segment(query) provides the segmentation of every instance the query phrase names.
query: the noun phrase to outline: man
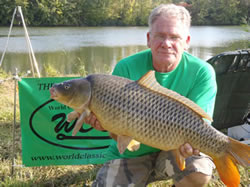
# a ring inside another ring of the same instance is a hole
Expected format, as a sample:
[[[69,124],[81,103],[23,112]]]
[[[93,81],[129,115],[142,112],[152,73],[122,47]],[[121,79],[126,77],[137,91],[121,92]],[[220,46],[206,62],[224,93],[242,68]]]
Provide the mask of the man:
[[[213,111],[216,93],[216,84],[214,71],[209,64],[185,52],[188,48],[190,40],[189,30],[191,19],[187,10],[183,7],[170,4],[166,5],[161,5],[153,10],[149,18],[149,31],[147,34],[147,44],[150,49],[138,53],[122,60],[115,67],[113,74],[135,80],[140,79],[144,74],[150,70],[156,70],[155,76],[158,82],[165,87],[171,89],[192,100],[203,108],[208,114],[212,115]],[[209,157],[192,148],[190,144],[186,143],[179,148],[180,153],[186,160],[186,169],[182,171],[179,169],[170,151],[166,152],[145,145],[141,145],[139,150],[132,152],[127,150],[121,155],[116,146],[116,135],[110,134],[114,139],[110,146],[108,154],[118,158],[108,162],[100,169],[92,186],[145,186],[149,183],[158,180],[173,178],[176,187],[182,186],[197,187],[205,186],[210,180],[214,166]],[[99,130],[104,130],[96,117],[92,114],[86,119],[86,123],[90,124],[95,128]]]

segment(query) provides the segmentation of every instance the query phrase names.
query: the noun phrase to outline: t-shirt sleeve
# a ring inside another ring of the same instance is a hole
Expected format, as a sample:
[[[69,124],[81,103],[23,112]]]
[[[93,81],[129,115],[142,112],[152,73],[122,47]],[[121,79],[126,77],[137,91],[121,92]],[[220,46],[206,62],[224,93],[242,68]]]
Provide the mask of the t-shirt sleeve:
[[[126,66],[123,61],[121,61],[117,63],[112,73],[112,75],[120,76],[122,77],[129,78],[129,72],[127,68],[126,67]]]
[[[199,72],[197,74],[195,82],[193,87],[190,92],[188,96],[188,98],[192,100],[197,104],[206,112],[212,117],[213,115],[214,108],[217,90],[217,86],[216,81],[215,74],[214,70],[212,66],[209,65],[205,67],[207,68],[201,68]]]

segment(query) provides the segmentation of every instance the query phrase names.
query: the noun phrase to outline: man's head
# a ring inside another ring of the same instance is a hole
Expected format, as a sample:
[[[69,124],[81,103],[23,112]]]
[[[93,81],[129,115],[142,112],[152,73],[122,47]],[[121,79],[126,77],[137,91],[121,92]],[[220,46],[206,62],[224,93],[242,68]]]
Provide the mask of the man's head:
[[[190,40],[189,30],[191,21],[191,17],[188,11],[183,7],[172,4],[164,4],[159,6],[153,10],[149,17],[149,31],[147,34],[147,39],[148,47],[151,48],[152,53],[153,57],[153,65],[156,70],[162,72],[168,72],[173,70],[179,63],[181,59],[183,51],[187,50]]]

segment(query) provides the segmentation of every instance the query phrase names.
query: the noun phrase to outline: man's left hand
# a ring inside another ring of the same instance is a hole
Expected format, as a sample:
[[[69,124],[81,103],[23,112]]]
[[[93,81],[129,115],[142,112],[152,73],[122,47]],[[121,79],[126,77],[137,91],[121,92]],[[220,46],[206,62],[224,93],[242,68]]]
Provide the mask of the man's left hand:
[[[187,143],[183,144],[182,146],[180,146],[179,150],[181,155],[185,158],[186,158],[193,155],[199,155],[200,151],[198,149],[194,149],[189,143]]]

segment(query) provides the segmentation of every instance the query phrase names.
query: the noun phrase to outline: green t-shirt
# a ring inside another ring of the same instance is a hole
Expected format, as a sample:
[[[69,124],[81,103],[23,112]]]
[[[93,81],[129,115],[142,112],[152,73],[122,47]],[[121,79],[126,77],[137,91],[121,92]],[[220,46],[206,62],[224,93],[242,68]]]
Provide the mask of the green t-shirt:
[[[206,62],[199,59],[186,52],[184,52],[181,60],[179,64],[173,71],[166,73],[155,72],[156,79],[162,86],[177,92],[193,101],[197,104],[202,108],[211,116],[213,115],[214,106],[217,88],[214,69],[211,65]],[[132,80],[137,80],[139,79],[150,70],[154,70],[152,63],[152,54],[150,49],[147,49],[136,54],[128,57],[120,61],[116,66],[112,74],[118,76],[125,77]],[[159,151],[159,149],[153,148],[143,144],[141,144],[140,149],[136,151],[132,152],[127,150],[121,155],[117,148],[117,144],[115,140],[113,140],[108,151],[108,157],[113,158],[129,158],[141,156],[155,152]]]

